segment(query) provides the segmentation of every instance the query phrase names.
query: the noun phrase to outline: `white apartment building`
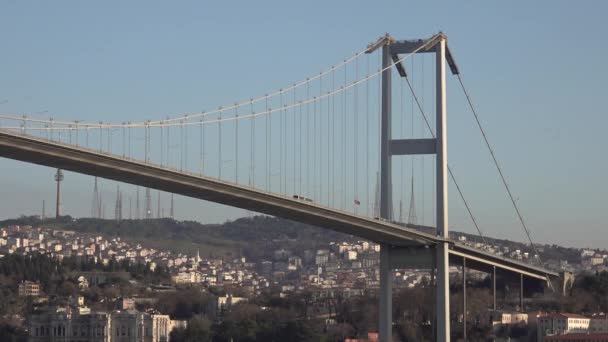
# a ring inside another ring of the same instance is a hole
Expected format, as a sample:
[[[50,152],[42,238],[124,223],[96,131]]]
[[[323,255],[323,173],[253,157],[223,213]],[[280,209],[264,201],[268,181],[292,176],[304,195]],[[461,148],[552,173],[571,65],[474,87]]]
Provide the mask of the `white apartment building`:
[[[163,315],[151,313],[145,313],[133,310],[117,311],[111,313],[99,312],[73,312],[69,309],[60,309],[43,314],[31,316],[28,320],[29,341],[36,342],[75,342],[79,341],[96,342],[168,342],[171,330],[177,326],[184,326],[184,322],[172,322],[168,315]]]
[[[538,341],[541,342],[543,341],[544,336],[551,335],[573,333],[585,333],[589,331],[590,322],[590,318],[578,314],[560,313],[553,313],[551,314],[544,314],[539,316],[537,320],[538,322]]]
[[[590,318],[589,332],[594,333],[608,333],[608,314],[606,313],[602,313],[598,314],[593,314]]]

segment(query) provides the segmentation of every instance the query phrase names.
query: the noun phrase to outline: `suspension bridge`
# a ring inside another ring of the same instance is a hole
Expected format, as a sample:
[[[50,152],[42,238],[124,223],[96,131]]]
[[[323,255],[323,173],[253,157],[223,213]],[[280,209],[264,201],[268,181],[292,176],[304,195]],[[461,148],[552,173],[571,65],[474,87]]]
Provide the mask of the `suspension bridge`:
[[[451,239],[448,230],[448,178],[452,180],[477,232],[485,240],[472,209],[447,162],[446,65],[458,80],[517,216],[533,250],[534,246],[527,227],[474,108],[444,34],[440,33],[427,39],[397,40],[387,35],[326,70],[274,92],[211,110],[146,121],[121,123],[49,120],[19,115],[0,115],[0,156],[131,184],[146,188],[145,216],[150,219],[152,211],[149,190],[154,189],[293,220],[358,236],[381,244],[380,261],[379,330],[381,341],[390,341],[392,332],[392,270],[400,268],[426,268],[431,270],[435,293],[435,336],[438,341],[450,341],[449,265],[461,266],[464,312],[466,316],[466,269],[474,269],[492,275],[493,305],[496,309],[496,280],[498,276],[514,279],[520,283],[520,309],[523,305],[525,283],[549,286],[561,281],[559,273],[544,268],[537,254],[530,263],[514,260],[467,246]],[[409,198],[409,208],[406,219],[402,203]],[[425,82],[425,73],[434,74],[434,82]],[[463,329],[466,338],[466,317]]]

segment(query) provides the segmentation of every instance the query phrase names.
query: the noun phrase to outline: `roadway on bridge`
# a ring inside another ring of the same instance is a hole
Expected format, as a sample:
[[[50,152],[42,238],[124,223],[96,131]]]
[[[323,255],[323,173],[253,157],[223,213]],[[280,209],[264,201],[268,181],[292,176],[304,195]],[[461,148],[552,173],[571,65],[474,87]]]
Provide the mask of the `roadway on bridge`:
[[[379,243],[387,244],[411,251],[412,255],[422,249],[426,249],[444,240],[439,236],[410,227],[406,227],[381,220],[372,219],[333,209],[316,204],[212,178],[183,172],[84,148],[0,130],[0,156],[12,159],[114,180],[231,206],[288,219],[361,237]],[[467,259],[471,268],[486,272],[495,267],[505,274],[523,275],[540,280],[545,280],[549,277],[558,277],[558,273],[472,248],[450,241],[450,262],[459,264],[463,257]]]

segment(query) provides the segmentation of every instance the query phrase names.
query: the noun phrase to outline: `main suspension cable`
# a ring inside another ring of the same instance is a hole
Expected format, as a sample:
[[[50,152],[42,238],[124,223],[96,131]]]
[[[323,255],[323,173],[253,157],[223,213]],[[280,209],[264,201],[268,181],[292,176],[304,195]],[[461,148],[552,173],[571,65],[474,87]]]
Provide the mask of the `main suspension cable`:
[[[472,212],[468,203],[449,165],[447,167],[450,177],[455,185],[460,197],[463,202],[468,213],[470,217],[484,244],[488,244],[486,239],[478,224],[476,219]],[[409,79],[410,78],[405,77],[406,81],[412,95],[428,129],[433,138],[436,138],[435,134],[432,129],[427,117]]]
[[[183,120],[186,116],[155,121],[148,121],[141,123],[130,122],[125,125],[121,124],[102,123],[96,124],[79,122],[78,126],[73,126],[74,122],[69,122],[53,120],[46,120],[27,118],[19,118],[14,116],[0,115],[0,119],[12,120],[22,122],[28,122],[44,124],[48,124],[52,127],[35,127],[28,126],[27,130],[34,129],[40,131],[48,130],[67,131],[79,129],[96,129],[130,127],[135,127],[182,126],[186,126],[198,124],[200,122],[175,122],[179,119]],[[264,111],[252,114],[240,116],[239,119],[248,119],[252,117],[263,115],[269,115],[275,112],[280,112],[295,107],[303,105],[308,105],[322,98],[333,96],[338,94],[380,75],[386,70],[390,69],[396,64],[404,61],[425,48],[434,41],[432,37],[425,43],[421,45],[406,55],[371,74],[354,82],[331,91],[317,98],[313,99],[308,96],[306,100],[297,103],[286,105],[282,108],[268,109]],[[236,104],[228,107],[223,106],[215,110],[194,114],[187,115],[191,119],[197,117],[205,117],[211,115],[218,115],[219,119],[205,120],[202,124],[214,124],[223,121],[232,121],[237,119],[233,116],[221,119],[221,112],[229,111],[236,108]],[[317,75],[297,84],[298,86],[303,85],[308,85],[309,82],[320,77],[321,74],[325,74],[330,72],[335,69],[330,69],[329,71]],[[279,92],[272,93],[258,99],[267,99],[272,96],[279,94]],[[3,127],[3,129],[25,129],[21,126],[19,127]],[[67,126],[69,127],[53,127],[52,124]],[[245,103],[251,103],[252,101],[250,100]],[[255,98],[253,102],[257,102]]]
[[[528,239],[533,250],[541,266],[542,262],[539,254],[534,244],[529,230],[525,222],[518,206],[515,200],[511,190],[507,182],[501,167],[493,150],[477,113],[473,105],[469,94],[464,85],[461,75],[457,74],[458,81],[465,96],[468,104],[475,119],[477,125],[481,133],[486,146],[492,158],[494,164],[497,170],[511,202]]]

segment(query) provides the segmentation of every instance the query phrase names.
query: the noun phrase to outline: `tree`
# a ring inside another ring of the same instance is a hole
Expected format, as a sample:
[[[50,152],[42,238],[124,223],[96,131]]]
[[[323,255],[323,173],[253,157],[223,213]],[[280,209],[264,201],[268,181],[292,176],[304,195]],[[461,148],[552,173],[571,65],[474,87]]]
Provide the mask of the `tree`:
[[[212,333],[211,328],[212,324],[210,320],[205,317],[197,316],[188,321],[188,325],[186,329],[181,328],[175,330],[171,332],[170,336],[170,340],[176,342],[208,342],[212,341]]]
[[[0,322],[0,341],[7,342],[27,342],[28,338],[27,332],[15,326],[5,322]]]

